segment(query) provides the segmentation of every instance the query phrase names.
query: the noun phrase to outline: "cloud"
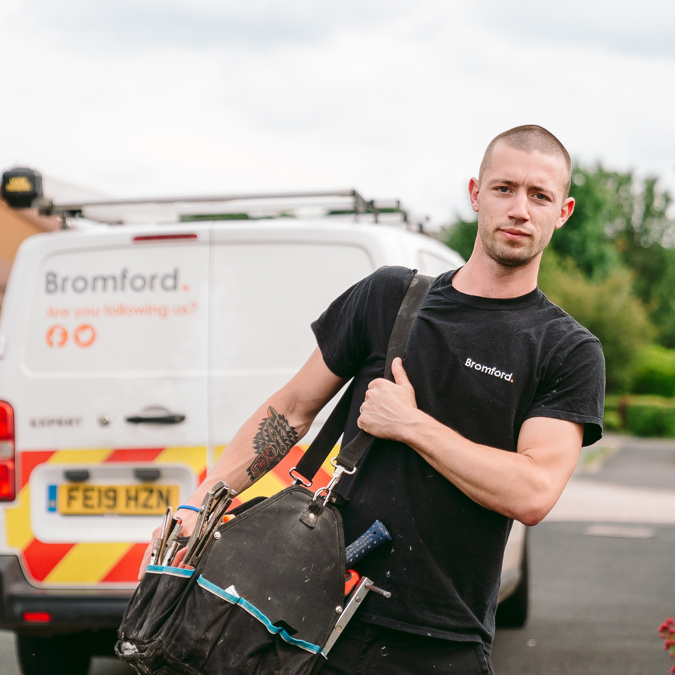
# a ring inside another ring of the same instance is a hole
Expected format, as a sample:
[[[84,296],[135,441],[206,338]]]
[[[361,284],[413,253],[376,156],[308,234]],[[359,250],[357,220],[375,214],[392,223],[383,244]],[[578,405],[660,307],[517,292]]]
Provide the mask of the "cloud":
[[[543,4],[532,0],[513,0],[507,5],[490,1],[476,3],[475,8],[480,22],[515,42],[539,46],[590,47],[617,55],[637,55],[675,57],[675,4],[670,0],[641,0],[638,4],[633,0],[568,0]]]
[[[238,47],[253,51],[272,51],[284,45],[320,43],[346,27],[371,26],[403,11],[406,4],[400,0],[344,0],[340,2],[318,2],[311,0],[235,0],[117,0],[113,2],[97,2],[90,0],[37,0],[22,5],[16,16],[26,28],[63,40],[76,48],[97,51],[144,51],[169,48],[205,50],[216,47],[227,48]]]
[[[75,0],[6,0],[0,7],[0,57],[5,65],[1,95],[11,104],[0,107],[0,125],[5,131],[0,148],[0,169],[22,162],[59,178],[121,196],[357,187],[369,198],[399,197],[416,211],[445,223],[456,213],[470,215],[465,187],[491,137],[511,126],[534,121],[548,128],[567,145],[573,157],[587,164],[600,160],[609,168],[656,171],[672,178],[675,120],[674,64],[669,55],[608,47],[608,38],[590,39],[591,28],[570,29],[579,16],[556,2],[543,8],[521,0],[507,6],[489,2],[422,0],[416,3],[380,0],[311,3],[306,0],[234,2],[214,0],[98,3]]]

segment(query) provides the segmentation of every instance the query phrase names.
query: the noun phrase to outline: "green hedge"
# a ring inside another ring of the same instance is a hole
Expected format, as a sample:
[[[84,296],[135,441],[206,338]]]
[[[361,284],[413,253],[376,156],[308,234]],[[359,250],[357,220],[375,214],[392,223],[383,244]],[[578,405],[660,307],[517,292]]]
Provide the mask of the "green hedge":
[[[624,430],[635,436],[652,437],[675,438],[675,399],[655,396],[625,396],[619,402],[617,411]]]
[[[619,395],[611,395],[607,394],[605,398],[605,403],[603,421],[603,427],[604,431],[622,431],[624,426],[622,418],[619,412],[619,403],[622,397]]]
[[[667,349],[657,345],[649,345],[640,350],[634,367],[631,391],[636,394],[647,394],[668,397],[675,395],[675,350]]]

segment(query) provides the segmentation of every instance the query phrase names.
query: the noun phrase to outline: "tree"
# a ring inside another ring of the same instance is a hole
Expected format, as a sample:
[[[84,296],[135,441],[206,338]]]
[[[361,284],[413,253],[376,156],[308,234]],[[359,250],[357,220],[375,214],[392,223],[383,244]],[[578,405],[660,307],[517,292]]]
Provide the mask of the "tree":
[[[570,196],[575,198],[575,209],[570,219],[564,227],[554,233],[550,246],[560,257],[574,262],[587,278],[597,280],[605,278],[621,263],[621,257],[608,233],[612,225],[622,214],[622,209],[618,207],[614,198],[618,181],[616,174],[610,174],[600,167],[591,171],[579,168],[573,170]]]
[[[636,247],[629,256],[635,276],[635,294],[640,297],[647,307],[653,323],[657,329],[657,339],[661,345],[671,348],[675,348],[675,292],[675,250],[653,243],[647,247]]]
[[[544,253],[539,278],[539,286],[549,299],[560,306],[595,335],[601,342],[605,356],[607,375],[607,391],[612,392],[625,392],[630,389],[637,360],[642,348],[654,338],[654,329],[644,306],[633,292],[633,275],[625,266],[618,266],[602,280],[591,281],[570,261],[561,257],[554,251],[550,249]]]
[[[477,220],[470,221],[458,220],[452,224],[444,238],[445,243],[451,248],[458,252],[467,261],[472,252],[477,232]]]
[[[630,174],[611,174],[614,187],[618,186],[613,208],[617,212],[608,230],[625,265],[633,271],[635,280],[634,287],[635,293],[644,303],[657,330],[657,339],[660,344],[669,347],[675,347],[675,298],[672,290],[675,283],[675,251],[671,248],[675,240],[675,223],[668,213],[672,198],[669,192],[660,188],[656,177],[648,177],[640,181]]]

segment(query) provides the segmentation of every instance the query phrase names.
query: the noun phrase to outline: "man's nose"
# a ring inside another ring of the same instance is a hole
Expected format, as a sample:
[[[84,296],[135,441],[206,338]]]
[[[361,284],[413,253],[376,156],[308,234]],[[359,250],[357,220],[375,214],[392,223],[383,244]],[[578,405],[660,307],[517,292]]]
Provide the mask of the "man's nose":
[[[525,191],[518,190],[514,194],[510,204],[509,217],[519,220],[529,220],[528,198]]]

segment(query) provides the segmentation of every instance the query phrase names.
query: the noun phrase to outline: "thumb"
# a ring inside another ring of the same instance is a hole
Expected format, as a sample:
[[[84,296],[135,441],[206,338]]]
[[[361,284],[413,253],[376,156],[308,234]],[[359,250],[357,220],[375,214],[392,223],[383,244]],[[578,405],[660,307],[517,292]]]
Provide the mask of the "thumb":
[[[397,385],[404,385],[411,386],[411,385],[404,368],[402,364],[402,360],[400,357],[396,357],[392,363],[392,373],[394,377],[394,380]]]

